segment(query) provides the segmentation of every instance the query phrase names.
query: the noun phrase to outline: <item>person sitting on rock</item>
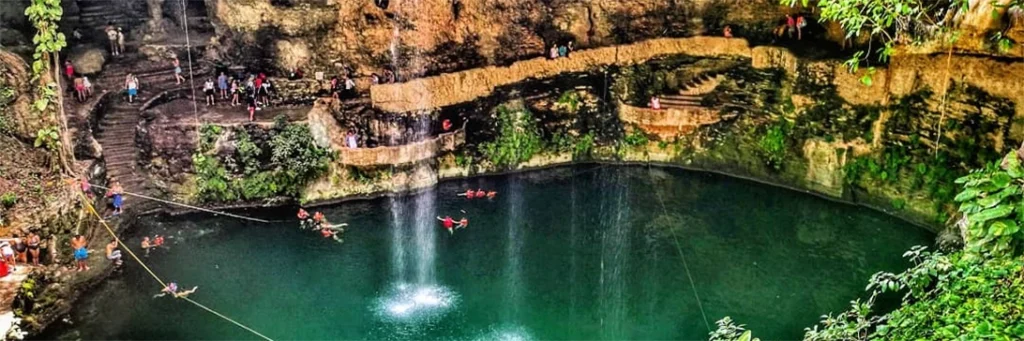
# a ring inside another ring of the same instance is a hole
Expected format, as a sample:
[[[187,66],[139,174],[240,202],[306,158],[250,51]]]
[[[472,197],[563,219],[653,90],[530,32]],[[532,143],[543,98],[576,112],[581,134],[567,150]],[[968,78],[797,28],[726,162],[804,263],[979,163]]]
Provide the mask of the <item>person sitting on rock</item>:
[[[114,263],[115,266],[119,266],[122,265],[122,255],[120,250],[117,250],[118,244],[116,240],[113,240],[109,243],[108,243],[105,250],[106,258]]]
[[[732,38],[733,36],[731,27],[728,25],[726,25],[723,29],[723,37],[728,38]]]
[[[660,100],[658,96],[652,96],[649,103],[649,107],[654,110],[659,110],[661,109]]]

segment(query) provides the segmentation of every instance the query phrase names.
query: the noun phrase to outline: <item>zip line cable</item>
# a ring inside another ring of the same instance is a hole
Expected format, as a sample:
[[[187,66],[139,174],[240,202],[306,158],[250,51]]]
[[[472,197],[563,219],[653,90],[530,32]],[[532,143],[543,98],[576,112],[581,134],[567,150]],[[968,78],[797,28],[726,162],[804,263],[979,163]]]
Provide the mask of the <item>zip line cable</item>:
[[[176,202],[157,198],[125,191],[122,190],[121,193],[131,196],[160,202],[167,204],[179,206],[194,210],[201,211],[218,215],[226,216],[235,218],[263,223],[271,223],[271,221],[224,212],[204,208]],[[90,186],[110,191],[109,187],[89,183]]]
[[[82,191],[76,191],[79,195],[87,210],[94,215],[118,244],[151,276],[160,284],[162,288],[167,288],[168,285],[131,250],[117,235],[96,210],[95,208]],[[273,341],[272,339],[262,334],[255,330],[187,297],[182,297],[178,296],[174,293],[172,293],[174,297],[188,302],[249,332],[267,341]]]
[[[672,235],[677,251],[678,252],[688,278],[693,293],[697,302],[698,307],[702,315],[705,325],[709,332],[712,332],[708,318],[702,304],[696,288],[695,283],[682,250],[678,237],[673,229],[669,229]],[[665,215],[668,216],[667,208],[659,191],[655,190],[656,195]],[[652,169],[648,166],[649,171]]]
[[[181,6],[183,14],[183,23],[186,41],[186,49],[189,67],[189,80],[192,97],[194,116],[196,124],[197,135],[200,128],[200,121],[198,117],[198,109],[193,73],[193,61],[191,53],[191,47],[186,2],[185,0],[181,0]]]

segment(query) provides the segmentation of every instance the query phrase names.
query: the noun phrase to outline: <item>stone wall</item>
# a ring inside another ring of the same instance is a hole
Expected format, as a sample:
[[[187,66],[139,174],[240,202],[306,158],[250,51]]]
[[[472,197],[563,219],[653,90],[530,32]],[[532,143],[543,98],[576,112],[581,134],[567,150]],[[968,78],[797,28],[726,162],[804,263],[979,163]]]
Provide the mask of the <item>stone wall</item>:
[[[684,109],[676,108],[667,108],[659,110],[632,106],[619,103],[618,112],[620,120],[627,125],[636,125],[645,131],[659,136],[665,141],[678,135],[692,131],[701,126],[709,125],[720,122],[722,118],[719,114],[717,109],[712,108],[696,107]]]
[[[569,57],[552,60],[537,58],[518,62],[506,67],[487,67],[417,79],[404,83],[375,85],[371,87],[371,99],[374,106],[382,110],[394,112],[406,112],[443,107],[470,101],[489,95],[495,88],[524,81],[530,78],[545,78],[564,73],[581,72],[605,65],[615,64],[619,65],[641,63],[660,56],[675,54],[684,54],[696,56],[751,56],[751,50],[746,40],[715,37],[693,37],[689,38],[665,38],[649,40],[633,44],[578,51]]]

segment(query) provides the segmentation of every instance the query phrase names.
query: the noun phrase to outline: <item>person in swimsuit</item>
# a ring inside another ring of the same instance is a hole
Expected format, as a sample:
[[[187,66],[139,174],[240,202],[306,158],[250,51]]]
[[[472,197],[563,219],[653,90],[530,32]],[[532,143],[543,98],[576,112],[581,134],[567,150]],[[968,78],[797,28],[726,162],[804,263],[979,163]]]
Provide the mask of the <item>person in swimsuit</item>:
[[[38,266],[40,259],[40,238],[35,232],[30,232],[27,242],[28,249],[29,253],[32,258],[33,265]]]
[[[112,240],[111,242],[107,244],[105,252],[107,259],[111,261],[117,266],[122,265],[121,252],[120,250],[117,250],[118,244],[116,240]]]
[[[16,253],[16,259],[23,263],[28,263],[27,258],[27,253],[28,249],[27,244],[24,239],[20,238],[19,235],[14,235],[14,249]]]
[[[198,285],[189,290],[178,292],[178,285],[174,282],[169,282],[166,287],[162,289],[160,293],[154,296],[154,298],[162,297],[169,294],[176,298],[185,298],[189,295],[197,291]]]
[[[112,198],[114,210],[113,215],[116,216],[122,213],[123,205],[123,188],[117,179],[111,179],[113,183],[108,191],[107,196]]]
[[[145,255],[148,256],[150,252],[150,249],[154,247],[151,244],[149,236],[145,236],[142,241],[140,246],[144,251],[145,249]]]
[[[174,57],[172,64],[174,68],[174,70],[175,78],[177,83],[175,83],[180,85],[180,84],[185,81],[185,79],[182,75],[182,70],[180,66],[180,62],[178,58]]]
[[[455,223],[453,219],[449,216],[442,218],[439,216],[436,218],[441,221],[442,221],[442,226],[446,229],[447,229],[450,234],[454,233],[453,229]]]
[[[87,266],[88,250],[86,249],[87,241],[83,235],[78,235],[71,240],[71,246],[73,250],[73,256],[76,261],[77,267],[77,271],[88,271],[89,267]]]

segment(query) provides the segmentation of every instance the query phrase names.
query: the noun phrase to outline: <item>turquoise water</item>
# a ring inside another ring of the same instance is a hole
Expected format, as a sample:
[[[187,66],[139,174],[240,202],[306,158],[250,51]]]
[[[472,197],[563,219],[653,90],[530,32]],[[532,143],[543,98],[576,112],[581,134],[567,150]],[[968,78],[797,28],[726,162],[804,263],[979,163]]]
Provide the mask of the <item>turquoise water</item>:
[[[913,245],[930,244],[931,234],[901,221],[866,209],[830,202],[813,196],[731,178],[671,169],[591,166],[449,182],[419,195],[348,203],[322,209],[331,221],[349,223],[344,245],[324,239],[292,222],[293,212],[263,213],[284,222],[261,224],[207,216],[151,221],[138,228],[130,243],[136,246],[142,234],[171,234],[171,248],[153,253],[146,260],[156,272],[184,287],[200,286],[192,298],[276,339],[371,339],[376,340],[705,339],[715,320],[727,315],[754,330],[763,339],[796,339],[823,314],[842,310],[861,293],[872,272],[898,270],[907,266],[899,255]],[[250,339],[254,336],[181,300],[151,298],[161,287],[131,262],[124,270],[78,304],[70,326],[54,327],[46,337],[101,339]],[[469,201],[454,194],[468,187],[498,190],[496,201]],[[469,217],[471,225],[449,236],[435,216]]]

